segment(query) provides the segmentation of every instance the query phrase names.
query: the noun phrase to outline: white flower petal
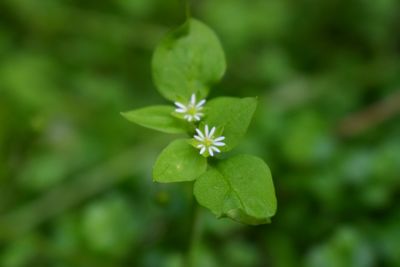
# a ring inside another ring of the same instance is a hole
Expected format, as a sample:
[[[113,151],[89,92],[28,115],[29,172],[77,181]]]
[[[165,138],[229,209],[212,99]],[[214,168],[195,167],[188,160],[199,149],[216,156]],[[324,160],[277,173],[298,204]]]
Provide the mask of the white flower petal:
[[[198,148],[202,148],[206,146],[204,144],[200,144],[196,147]]]
[[[218,146],[225,146],[226,144],[222,142],[214,142],[213,145]]]
[[[212,156],[214,156],[214,153],[211,146],[208,150],[209,154]]]
[[[206,152],[206,147],[204,146],[200,151],[201,156],[203,153],[204,155],[205,150]]]
[[[202,142],[204,141],[204,138],[202,138],[199,136],[195,135],[194,138],[199,141]]]
[[[216,127],[213,127],[210,132],[209,135],[210,139],[212,137],[216,130]]]
[[[185,109],[179,108],[175,110],[177,113],[184,113],[188,110]]]
[[[197,127],[196,130],[196,131],[199,136],[204,139],[205,136],[203,134]]]
[[[191,99],[191,103],[194,107],[196,103],[196,95],[194,94],[192,94]]]
[[[196,108],[201,109],[199,108],[203,108],[202,107],[206,102],[206,100],[205,99],[201,100],[198,104],[197,102]]]
[[[200,121],[201,120],[200,116],[196,114],[195,116],[194,114],[194,117],[196,121]]]
[[[212,145],[211,149],[218,153],[222,152],[217,148],[218,147],[213,146]]]
[[[224,136],[220,136],[220,137],[214,139],[215,142],[218,142],[226,139],[225,138]]]
[[[205,125],[205,135],[206,137],[210,137],[209,134],[209,129],[208,125]]]
[[[175,102],[174,104],[178,107],[186,110],[187,108],[185,105],[179,102]]]

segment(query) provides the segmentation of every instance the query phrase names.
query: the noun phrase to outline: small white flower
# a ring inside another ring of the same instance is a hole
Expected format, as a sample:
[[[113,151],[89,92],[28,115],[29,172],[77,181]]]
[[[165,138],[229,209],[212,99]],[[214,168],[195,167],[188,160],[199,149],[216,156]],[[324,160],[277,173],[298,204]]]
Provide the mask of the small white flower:
[[[210,156],[214,156],[214,153],[219,153],[221,152],[219,148],[217,147],[221,147],[226,145],[226,144],[222,142],[225,138],[224,136],[220,136],[215,138],[214,135],[217,127],[213,127],[210,132],[209,129],[208,125],[205,125],[204,132],[204,133],[197,128],[196,130],[197,134],[198,135],[194,135],[194,137],[200,144],[197,145],[197,148],[200,149],[200,154],[202,155],[207,151]]]
[[[205,103],[206,103],[206,100],[204,99],[196,103],[196,95],[192,94],[190,102],[186,105],[183,104],[179,102],[175,102],[175,105],[178,107],[174,110],[178,113],[180,113],[184,114],[184,119],[190,122],[193,121],[200,121],[202,116],[205,114],[201,112]]]

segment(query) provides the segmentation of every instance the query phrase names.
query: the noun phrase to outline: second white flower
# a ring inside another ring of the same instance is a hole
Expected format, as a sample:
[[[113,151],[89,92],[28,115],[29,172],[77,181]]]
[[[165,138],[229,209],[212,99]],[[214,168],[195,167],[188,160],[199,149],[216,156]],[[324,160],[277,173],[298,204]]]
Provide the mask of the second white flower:
[[[190,101],[187,105],[183,105],[185,104],[179,102],[175,102],[175,105],[178,107],[174,110],[178,113],[184,114],[183,118],[189,122],[194,121],[200,121],[202,116],[205,114],[201,112],[206,101],[205,99],[202,100],[197,103],[196,100],[196,95],[192,94]]]
[[[203,155],[209,154],[209,155],[214,157],[215,153],[219,153],[221,152],[219,148],[217,147],[222,147],[226,145],[226,144],[222,142],[225,138],[226,137],[222,136],[215,137],[216,127],[212,127],[210,131],[208,125],[205,125],[204,130],[204,132],[197,128],[196,131],[197,134],[193,136],[199,143],[196,147],[200,150],[200,154]]]

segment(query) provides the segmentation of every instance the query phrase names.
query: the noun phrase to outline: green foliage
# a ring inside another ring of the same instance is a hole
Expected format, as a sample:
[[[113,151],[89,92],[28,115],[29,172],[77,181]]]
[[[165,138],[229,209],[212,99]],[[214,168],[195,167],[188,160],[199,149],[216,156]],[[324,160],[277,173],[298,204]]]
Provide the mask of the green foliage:
[[[173,101],[181,101],[189,99],[193,93],[202,98],[207,96],[211,86],[220,80],[225,72],[226,65],[224,53],[220,43],[216,35],[211,29],[201,22],[195,19],[189,19],[186,23],[177,29],[169,33],[159,44],[154,54],[152,64],[154,81],[160,93],[166,98]]]
[[[220,97],[210,101],[207,106],[207,115],[204,122],[209,125],[218,125],[219,128],[223,129],[223,133],[226,138],[227,146],[222,149],[228,151],[232,149],[239,144],[240,141],[246,133],[257,106],[257,99],[251,97],[239,99],[240,98],[224,97]]]
[[[183,121],[176,118],[170,115],[174,112],[174,108],[171,106],[163,106],[153,106],[121,113],[126,119],[130,121],[145,127],[167,133],[173,133],[171,134],[181,133],[185,133],[187,130],[187,125]]]
[[[274,188],[270,171],[267,165],[260,159],[256,157],[247,155],[239,155],[234,157],[221,161],[214,167],[210,167],[208,171],[196,180],[194,187],[194,193],[200,204],[208,208],[218,217],[229,217],[237,221],[248,224],[257,224],[269,222],[271,217],[276,213],[276,200]]]
[[[47,267],[112,267],[116,266],[163,267],[185,267],[182,251],[187,247],[193,182],[168,184],[152,183],[151,170],[158,154],[174,138],[191,138],[196,124],[183,121],[186,131],[177,135],[160,134],[131,124],[119,116],[119,112],[151,105],[173,105],[162,100],[153,83],[151,63],[153,51],[168,29],[181,24],[184,17],[183,1],[137,0],[113,0],[95,1],[61,0],[53,1],[1,0],[0,8],[0,267],[42,266]],[[227,96],[239,97],[258,96],[258,106],[249,131],[233,150],[206,159],[211,169],[216,169],[220,161],[236,154],[251,154],[262,158],[271,169],[279,206],[271,224],[251,228],[228,218],[216,219],[213,213],[201,208],[201,224],[204,230],[197,252],[197,267],[258,267],[332,266],[339,267],[400,266],[400,179],[400,119],[398,111],[398,93],[400,85],[399,22],[400,0],[367,1],[203,0],[192,2],[191,13],[211,27],[223,43],[228,65],[224,79],[212,87],[203,111],[206,113],[214,97]],[[349,131],[361,123],[367,127],[358,131]],[[93,213],[102,213],[97,222]],[[179,101],[187,104],[188,97]],[[222,127],[217,133],[224,135]]]
[[[124,212],[132,208],[127,204],[126,200],[117,195],[116,196],[103,199],[96,202],[86,207],[82,220],[82,227],[84,231],[84,239],[87,244],[92,250],[106,254],[117,255],[126,251],[132,246],[137,234],[138,230],[135,220],[135,218],[132,213],[128,213]]]
[[[198,151],[188,144],[187,140],[179,139],[170,144],[170,145],[161,152],[154,166],[153,175],[154,181],[166,183],[173,182],[193,181],[205,171],[207,167],[207,162],[205,158],[199,155]]]
[[[333,267],[345,267],[350,266],[369,267],[373,267],[372,246],[366,245],[364,238],[356,230],[349,228],[343,228],[338,231],[328,243],[317,247],[313,250],[307,258],[307,266],[314,267],[322,266]]]
[[[194,185],[194,192],[200,204],[208,208],[219,217],[226,216],[242,223],[255,225],[270,222],[270,218],[275,214],[276,206],[276,200],[271,176],[268,166],[260,159],[249,156],[241,156],[221,161],[217,172],[212,165],[207,164],[207,158],[212,157],[217,153],[229,151],[237,146],[246,133],[257,106],[257,98],[244,98],[222,97],[211,100],[203,111],[202,104],[205,100],[196,101],[197,98],[205,98],[212,84],[220,80],[225,71],[225,60],[224,53],[216,35],[204,24],[194,19],[188,19],[185,24],[168,34],[161,42],[154,53],[153,60],[153,74],[155,83],[161,94],[169,100],[180,101],[175,103],[179,108],[174,112],[173,107],[165,106],[153,106],[121,114],[130,121],[149,128],[169,133],[182,133],[186,129],[187,134],[192,135],[196,127],[196,135],[190,140],[176,140],[163,150],[155,163],[153,173],[153,180],[162,183],[193,181],[202,176]],[[206,116],[203,122],[197,123],[203,116]],[[188,119],[188,124],[181,121]],[[188,105],[183,104],[190,100]],[[186,118],[185,114],[191,117]]]

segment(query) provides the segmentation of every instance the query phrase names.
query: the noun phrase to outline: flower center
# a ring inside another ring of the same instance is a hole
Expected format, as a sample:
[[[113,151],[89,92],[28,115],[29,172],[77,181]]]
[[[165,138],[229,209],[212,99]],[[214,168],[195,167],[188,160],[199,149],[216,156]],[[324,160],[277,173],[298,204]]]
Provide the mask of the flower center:
[[[209,147],[213,145],[213,141],[211,139],[207,138],[205,138],[204,141],[204,145],[207,147]]]
[[[188,114],[193,116],[197,114],[197,108],[193,105],[189,105],[188,108],[187,112]]]

